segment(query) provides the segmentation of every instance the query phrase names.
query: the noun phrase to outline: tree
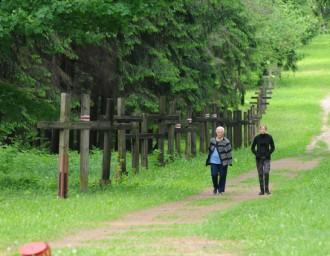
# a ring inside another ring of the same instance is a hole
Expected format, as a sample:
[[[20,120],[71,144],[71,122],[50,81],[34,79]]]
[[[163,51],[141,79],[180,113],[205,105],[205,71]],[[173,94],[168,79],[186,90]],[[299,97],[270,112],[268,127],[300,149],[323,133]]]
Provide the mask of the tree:
[[[59,91],[66,91],[76,95],[86,91],[91,92],[94,103],[98,103],[98,98],[126,96],[130,112],[157,111],[159,94],[166,95],[170,98],[176,97],[180,106],[193,105],[195,110],[202,110],[206,105],[215,104],[221,107],[236,107],[244,96],[246,88],[258,85],[258,81],[269,65],[274,64],[294,70],[297,58],[296,49],[314,35],[319,23],[313,12],[313,4],[323,4],[315,0],[210,0],[206,1],[190,0],[148,0],[129,1],[125,0],[50,0],[1,0],[0,5],[0,80],[7,86],[12,86],[38,100],[55,105]],[[2,111],[1,115],[4,120],[10,113]],[[97,115],[94,108],[93,115]]]

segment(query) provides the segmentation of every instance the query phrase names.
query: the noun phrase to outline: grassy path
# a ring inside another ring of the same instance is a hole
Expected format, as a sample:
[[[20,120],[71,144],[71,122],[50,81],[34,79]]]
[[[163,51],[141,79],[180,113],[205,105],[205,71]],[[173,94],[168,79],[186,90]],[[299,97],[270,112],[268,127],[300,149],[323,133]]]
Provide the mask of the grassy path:
[[[108,255],[109,251],[113,255],[122,255],[122,252],[126,250],[126,255],[232,255],[233,253],[222,253],[224,241],[218,241],[200,238],[196,236],[183,236],[179,238],[173,235],[177,229],[184,229],[186,225],[194,225],[203,223],[209,214],[233,207],[243,202],[258,199],[265,199],[267,196],[258,196],[259,189],[255,186],[256,182],[256,171],[252,170],[229,181],[227,191],[224,196],[214,196],[209,189],[197,195],[191,196],[183,200],[132,213],[116,221],[105,223],[102,228],[90,230],[81,231],[58,241],[51,242],[51,247],[55,249],[57,253],[65,255]],[[274,161],[272,165],[276,178],[273,186],[276,187],[281,179],[290,179],[294,178],[300,172],[312,169],[317,166],[319,159],[303,161],[305,159],[290,158]],[[122,240],[126,242],[118,242]]]
[[[329,171],[330,167],[327,132],[329,127],[330,63],[330,35],[323,35],[318,37],[309,45],[299,51],[305,58],[298,63],[299,70],[295,74],[283,72],[282,79],[274,92],[270,107],[264,117],[263,122],[268,124],[277,145],[277,150],[274,158],[278,159],[289,156],[300,156],[304,159],[311,159],[322,158],[320,164],[309,172],[304,172],[291,181],[280,178],[275,192],[269,200],[256,201],[243,203],[231,210],[215,214],[208,218],[206,222],[191,230],[203,236],[214,239],[235,241],[235,245],[230,247],[234,252],[238,247],[241,255],[329,255],[330,249],[330,215],[330,199],[328,195],[330,188],[330,178]]]
[[[274,193],[265,200],[256,200],[257,182],[254,171],[248,172],[255,165],[248,148],[235,152],[234,164],[229,173],[227,196],[221,197],[210,196],[208,191],[200,193],[210,183],[208,171],[204,166],[205,155],[189,161],[179,160],[161,170],[156,168],[141,172],[139,176],[133,177],[121,184],[114,184],[110,189],[104,190],[97,187],[100,156],[97,152],[91,158],[91,181],[93,185],[90,193],[83,195],[77,193],[77,184],[72,183],[78,176],[78,157],[72,156],[70,183],[70,199],[63,201],[54,200],[54,193],[56,186],[56,159],[52,156],[41,155],[25,152],[17,152],[9,148],[0,150],[0,167],[9,171],[13,170],[12,175],[0,177],[0,255],[14,255],[20,244],[34,240],[42,240],[53,241],[54,255],[230,255],[238,254],[251,255],[326,255],[330,250],[329,238],[330,234],[330,199],[328,195],[330,180],[328,173],[330,161],[324,158],[316,168],[316,158],[327,156],[326,146],[321,135],[308,155],[305,154],[306,147],[314,136],[320,135],[324,124],[329,123],[328,118],[322,115],[321,101],[330,95],[330,35],[324,35],[317,38],[300,52],[306,56],[299,64],[300,70],[294,74],[284,73],[278,87],[273,91],[273,99],[262,122],[267,123],[277,145],[273,163],[274,172],[271,177],[271,182]],[[311,172],[298,172],[301,168],[306,170],[312,168]],[[276,164],[289,161],[277,169]],[[93,231],[97,233],[94,238],[89,236]],[[62,246],[71,244],[70,249]],[[143,220],[148,225],[140,225]],[[292,168],[288,167],[289,163],[293,163]],[[38,179],[42,174],[45,179]]]
[[[207,191],[183,200],[128,215],[118,221],[107,223],[104,228],[75,235],[54,242],[53,247],[58,248],[71,244],[72,248],[56,249],[57,254],[69,255],[77,253],[82,255],[115,255],[225,255],[246,254],[261,255],[267,252],[270,255],[311,255],[312,250],[317,255],[324,255],[318,246],[323,245],[323,252],[330,246],[324,238],[328,232],[319,226],[319,221],[311,216],[311,206],[318,210],[330,201],[316,191],[323,190],[328,186],[318,187],[323,184],[318,177],[324,177],[324,172],[329,163],[323,160],[319,167],[320,156],[326,155],[327,134],[328,128],[329,100],[326,96],[330,93],[330,36],[320,36],[310,45],[301,51],[306,56],[299,64],[300,69],[296,74],[284,73],[280,85],[274,92],[272,102],[263,121],[268,124],[277,143],[277,151],[274,157],[281,160],[273,161],[272,185],[276,192],[266,200],[253,200],[266,198],[257,196],[255,171],[251,171],[232,179],[229,183],[228,191],[224,197],[214,197]],[[317,244],[311,236],[317,234],[322,237]],[[301,170],[314,170],[307,175],[300,175]],[[301,242],[306,238],[312,241],[309,246]],[[327,215],[322,211],[318,214],[323,221]],[[300,156],[300,158],[282,158],[288,156]],[[324,221],[325,228],[330,225],[329,221]]]

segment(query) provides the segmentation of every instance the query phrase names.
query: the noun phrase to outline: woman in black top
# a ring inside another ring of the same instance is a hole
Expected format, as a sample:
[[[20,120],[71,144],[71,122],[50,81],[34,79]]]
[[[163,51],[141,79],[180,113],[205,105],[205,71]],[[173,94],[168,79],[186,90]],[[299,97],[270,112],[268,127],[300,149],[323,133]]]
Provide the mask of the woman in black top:
[[[260,187],[260,191],[259,195],[270,194],[269,187],[269,178],[270,166],[271,154],[275,151],[275,147],[273,139],[271,135],[267,133],[267,125],[261,125],[259,129],[259,133],[254,139],[251,148],[252,151],[256,157],[256,163],[258,172]]]

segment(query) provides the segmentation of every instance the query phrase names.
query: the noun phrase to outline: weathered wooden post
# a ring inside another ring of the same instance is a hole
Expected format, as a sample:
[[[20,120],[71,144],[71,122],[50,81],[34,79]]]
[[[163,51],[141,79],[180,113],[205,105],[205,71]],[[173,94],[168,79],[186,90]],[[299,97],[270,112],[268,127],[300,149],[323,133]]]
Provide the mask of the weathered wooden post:
[[[175,131],[175,125],[171,123],[169,126],[168,131],[168,153],[173,161],[174,158],[174,149]],[[170,106],[169,114],[175,114],[176,108],[176,101],[174,100]]]
[[[243,123],[244,127],[244,147],[248,147],[249,143],[249,136],[248,129],[249,125],[248,122],[249,118],[248,116],[248,112],[244,112],[244,125]]]
[[[248,144],[250,145],[252,141],[253,137],[253,130],[252,125],[253,127],[252,112],[252,107],[250,107],[250,109],[248,111],[248,123],[249,121],[248,128]]]
[[[94,93],[91,94],[91,99],[93,103],[93,104],[91,108],[91,115],[93,119],[98,119],[99,111],[99,96]],[[97,142],[98,132],[97,130],[94,130],[90,131],[90,145],[96,147],[97,147]]]
[[[111,128],[109,129],[104,131],[103,155],[102,166],[102,173],[101,184],[106,184],[111,183],[110,177],[111,167],[111,153],[112,147],[111,149],[112,143],[112,130]],[[106,104],[105,121],[112,123],[113,113],[113,99],[107,98]]]
[[[186,138],[186,150],[185,148],[186,158],[189,159],[190,159],[192,155],[192,134],[191,130],[192,116],[192,109],[190,106],[188,109],[187,118],[188,128]]]
[[[234,143],[233,140],[232,123],[233,123],[232,111],[228,110],[225,111],[226,127],[227,125],[226,137],[230,140],[232,144]]]
[[[251,125],[252,131],[252,136],[253,138],[256,134],[256,120],[255,111],[255,107],[253,104],[251,107],[252,127]]]
[[[127,174],[126,163],[126,130],[121,128],[122,129],[118,129],[118,160],[120,164],[121,170],[120,174]],[[118,98],[117,101],[117,115],[120,117],[124,115],[125,114],[125,110],[124,99],[122,98]]]
[[[191,135],[191,148],[192,146],[191,152],[193,157],[196,157],[197,153],[197,142],[196,144],[197,138],[197,133],[195,129],[193,129]]]
[[[268,93],[270,89],[271,91],[271,76],[269,75],[262,77],[264,78],[263,87],[262,85],[263,91],[262,96],[263,112],[264,114],[267,108],[268,102],[267,104],[267,99],[271,97],[268,97],[267,93]]]
[[[253,122],[252,129],[252,137],[256,136],[256,135],[258,128],[258,118],[256,109],[254,105],[252,105],[251,110],[252,118]]]
[[[206,107],[205,116],[206,119],[204,124],[205,126],[204,131],[205,129],[205,148],[208,149],[210,141],[211,136],[213,135],[213,130],[210,135],[209,122],[209,120],[208,120],[210,116],[209,111],[208,113],[209,109],[210,108]]]
[[[69,129],[62,129],[61,131],[60,129],[59,140],[59,179],[58,196],[61,198],[65,198],[67,197],[68,187],[68,171],[69,167],[68,165],[69,161],[69,157],[68,153],[69,149]],[[60,118],[60,122],[69,122],[70,116],[70,95],[66,93],[61,93],[61,101]]]
[[[242,145],[242,123],[241,125],[242,117],[242,112],[240,110],[236,110],[235,112],[234,110],[234,123],[235,121],[234,130],[234,148],[237,149],[241,147]]]
[[[139,151],[140,147],[139,138],[139,123],[137,122],[133,122],[132,133],[133,133],[132,144],[132,171],[135,175],[136,174],[139,172]]]
[[[60,135],[59,154],[59,180],[58,193],[59,197],[65,198],[67,196],[68,186],[68,166],[69,134],[69,130],[81,130],[82,137],[81,141],[81,169],[80,178],[82,191],[87,190],[88,180],[88,154],[89,150],[87,137],[86,134],[84,135],[85,130],[97,130],[99,131],[104,130],[106,131],[117,128],[122,130],[131,129],[133,125],[126,123],[116,124],[112,124],[108,121],[89,121],[88,108],[89,106],[88,95],[83,97],[82,102],[81,120],[78,122],[70,122],[69,118],[70,114],[70,99],[68,94],[61,94],[61,108],[60,121],[54,122],[42,121],[37,123],[37,127],[41,129],[56,129],[60,130],[61,136]],[[119,159],[118,172],[115,172],[121,175],[123,169],[124,171],[124,159],[121,153],[118,154],[122,157]],[[126,141],[121,139],[122,143]],[[125,121],[125,118],[121,119]],[[140,121],[140,118],[136,119]],[[125,132],[124,134],[124,138],[125,140]],[[122,152],[121,148],[120,152]]]
[[[261,115],[265,113],[266,107],[266,86],[267,85],[263,84],[260,89],[261,89],[259,97],[260,99],[260,113]],[[266,82],[267,81],[263,82],[266,83]]]
[[[159,153],[158,162],[159,160],[159,165],[163,166],[165,165],[164,156],[164,145],[165,129],[165,123],[163,119],[166,113],[166,98],[165,96],[161,96],[160,99],[160,115],[162,118],[159,124],[159,133],[161,134],[158,140]]]
[[[259,130],[260,123],[261,117],[262,116],[260,112],[260,105],[256,110],[256,129],[255,133],[257,134]]]
[[[148,168],[148,139],[149,138],[145,137],[142,142],[141,153],[141,166],[145,168]],[[142,115],[141,133],[146,134],[148,131],[148,121],[147,116],[144,112]]]
[[[254,102],[254,110],[253,114],[256,118],[257,115],[259,115],[260,107],[260,95],[259,97],[260,91],[258,91],[258,97],[254,97],[256,98],[256,102]]]
[[[176,111],[176,113],[179,117],[178,123],[175,126],[176,132],[175,136],[175,140],[176,152],[179,157],[181,154],[181,133],[180,129],[182,128],[181,121],[181,113],[180,111]]]
[[[80,191],[82,192],[86,192],[88,187],[88,181],[89,159],[89,144],[90,130],[88,129],[82,129],[80,135]],[[83,121],[89,122],[90,120],[90,95],[88,94],[82,94],[81,99],[81,113],[80,120]]]
[[[200,126],[199,124],[200,138],[200,145],[199,149],[201,153],[205,153],[206,151],[205,134],[205,121],[201,121]],[[205,110],[202,114],[202,118],[206,117],[205,116]]]
[[[197,147],[196,143],[197,137],[197,132],[194,126],[190,127],[192,128],[191,135],[191,152],[193,157],[195,157],[197,154]],[[191,119],[193,115],[192,114],[192,109],[191,112]],[[192,122],[194,120],[191,120],[191,124]]]

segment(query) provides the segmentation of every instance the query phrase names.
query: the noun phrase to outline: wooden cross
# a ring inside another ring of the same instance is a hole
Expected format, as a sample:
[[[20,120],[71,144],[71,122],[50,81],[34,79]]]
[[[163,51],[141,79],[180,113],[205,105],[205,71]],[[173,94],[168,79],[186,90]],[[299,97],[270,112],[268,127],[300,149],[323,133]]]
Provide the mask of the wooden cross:
[[[66,198],[68,193],[68,187],[69,157],[68,153],[69,149],[69,130],[81,130],[80,157],[80,191],[87,191],[88,177],[89,140],[89,130],[101,130],[105,131],[105,146],[106,152],[104,152],[103,160],[102,179],[109,179],[110,160],[108,156],[111,152],[110,143],[111,131],[117,129],[131,129],[133,124],[112,123],[109,119],[110,107],[110,100],[107,101],[107,109],[106,118],[109,120],[101,121],[90,121],[89,112],[90,114],[90,96],[86,94],[82,95],[81,116],[80,121],[70,121],[70,95],[66,93],[61,93],[61,103],[60,120],[55,122],[43,121],[37,123],[37,128],[42,129],[60,129],[59,158],[59,165],[58,169],[59,173],[58,194],[59,198]]]

